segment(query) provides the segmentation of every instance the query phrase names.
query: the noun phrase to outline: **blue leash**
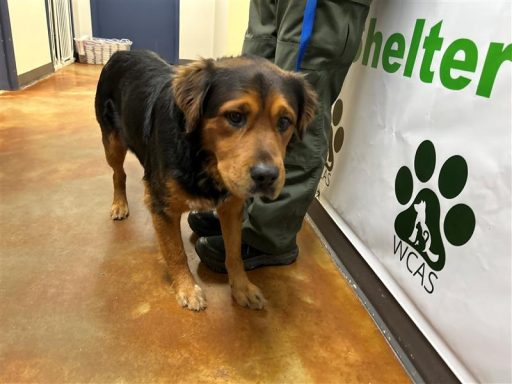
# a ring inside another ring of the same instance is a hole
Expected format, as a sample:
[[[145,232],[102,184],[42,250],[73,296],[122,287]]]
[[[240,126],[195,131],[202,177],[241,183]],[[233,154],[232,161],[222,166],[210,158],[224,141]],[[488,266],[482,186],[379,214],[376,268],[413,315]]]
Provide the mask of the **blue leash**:
[[[306,2],[303,19],[301,35],[299,44],[299,48],[297,60],[296,65],[296,71],[300,71],[301,65],[305,51],[309,43],[312,34],[314,23],[316,8],[317,4],[317,0],[307,0]]]

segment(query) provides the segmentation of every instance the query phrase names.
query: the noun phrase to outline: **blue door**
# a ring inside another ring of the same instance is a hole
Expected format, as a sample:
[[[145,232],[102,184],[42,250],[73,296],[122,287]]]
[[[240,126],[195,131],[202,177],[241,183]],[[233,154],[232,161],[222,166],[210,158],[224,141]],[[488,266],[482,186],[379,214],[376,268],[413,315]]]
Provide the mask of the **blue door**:
[[[133,42],[131,49],[148,49],[156,52],[170,63],[177,64],[179,57],[179,0],[91,0],[91,16],[94,37],[109,38],[127,38]]]
[[[0,90],[14,90],[19,88],[14,51],[10,21],[7,2],[0,0]]]

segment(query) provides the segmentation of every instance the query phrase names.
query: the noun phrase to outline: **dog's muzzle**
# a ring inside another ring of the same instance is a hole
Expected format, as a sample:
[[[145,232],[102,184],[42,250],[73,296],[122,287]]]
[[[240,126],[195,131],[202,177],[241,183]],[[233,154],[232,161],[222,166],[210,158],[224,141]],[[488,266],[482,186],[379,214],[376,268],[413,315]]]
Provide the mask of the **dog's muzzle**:
[[[251,193],[254,195],[262,195],[271,198],[275,198],[276,186],[276,182],[279,177],[279,169],[277,166],[270,164],[264,164],[262,163],[251,167],[250,172],[251,179],[253,180],[253,187]]]

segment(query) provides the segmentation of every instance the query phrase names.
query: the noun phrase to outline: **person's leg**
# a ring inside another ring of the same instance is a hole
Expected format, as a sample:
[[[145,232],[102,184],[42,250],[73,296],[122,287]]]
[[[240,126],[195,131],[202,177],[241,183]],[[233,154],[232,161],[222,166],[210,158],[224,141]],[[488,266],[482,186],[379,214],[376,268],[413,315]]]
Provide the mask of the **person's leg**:
[[[264,57],[273,62],[275,57],[277,38],[276,7],[278,0],[250,0],[249,17],[248,27],[245,36],[242,51],[243,54],[252,54],[257,56]]]
[[[328,148],[328,140],[330,133],[330,108],[338,94],[360,42],[368,10],[367,6],[348,1],[339,1],[335,2],[319,1],[316,11],[313,33],[300,69],[306,73],[306,77],[319,95],[319,107],[316,118],[308,128],[302,141],[296,141],[290,144],[285,160],[286,174],[286,184],[278,200],[271,201],[254,198],[247,208],[247,217],[243,225],[242,241],[266,254],[279,254],[296,249],[296,237],[308,208],[314,197],[323,169]],[[275,57],[274,62],[283,69],[294,70],[302,26],[302,20],[305,1],[277,1],[276,20],[278,25]],[[253,36],[247,34],[244,46],[244,53],[258,54],[257,45],[253,44]]]

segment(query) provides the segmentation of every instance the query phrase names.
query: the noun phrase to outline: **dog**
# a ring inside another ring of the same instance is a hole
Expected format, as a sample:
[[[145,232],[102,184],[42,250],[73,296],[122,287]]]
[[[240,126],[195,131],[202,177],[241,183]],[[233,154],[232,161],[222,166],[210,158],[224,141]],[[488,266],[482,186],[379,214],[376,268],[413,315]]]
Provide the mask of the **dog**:
[[[242,56],[233,58],[203,59],[182,66],[171,66],[152,51],[122,51],[114,54],[103,68],[98,82],[95,100],[96,117],[101,129],[106,159],[113,171],[114,194],[111,215],[113,220],[123,220],[129,213],[126,191],[126,176],[123,165],[127,150],[134,153],[144,168],[145,202],[151,214],[161,252],[166,262],[178,303],[183,307],[196,311],[206,309],[206,298],[189,270],[180,232],[180,216],[190,209],[208,210],[216,207],[221,224],[226,253],[226,264],[232,295],[238,304],[255,309],[263,308],[266,301],[259,288],[248,280],[241,257],[241,227],[244,202],[249,198],[258,196],[274,200],[279,194],[285,182],[284,158],[287,146],[291,139],[300,140],[316,112],[317,96],[303,75],[283,70],[264,58]]]

